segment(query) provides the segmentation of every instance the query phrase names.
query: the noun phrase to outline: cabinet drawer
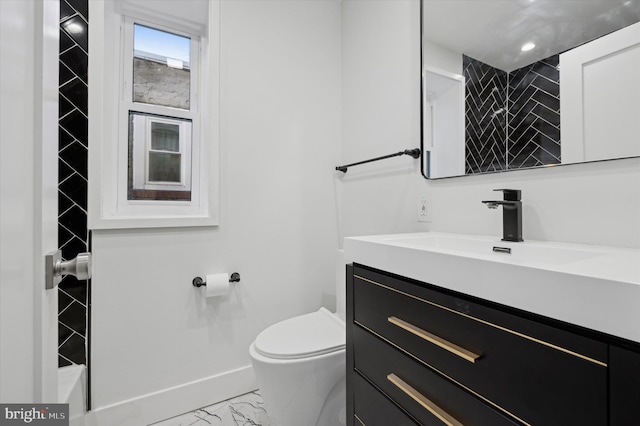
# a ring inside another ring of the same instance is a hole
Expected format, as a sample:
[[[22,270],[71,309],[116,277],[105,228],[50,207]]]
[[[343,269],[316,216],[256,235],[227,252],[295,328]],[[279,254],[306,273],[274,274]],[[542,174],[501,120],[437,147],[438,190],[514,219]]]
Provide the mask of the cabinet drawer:
[[[418,423],[413,420],[362,377],[355,373],[353,378],[354,394],[354,409],[355,413],[354,426],[416,426]]]
[[[607,348],[605,344],[461,298],[437,291],[429,287],[358,267],[354,268],[354,322],[432,368],[503,412],[527,424],[562,425],[572,424],[589,425],[603,425],[607,423]]]
[[[610,353],[610,425],[613,426],[623,426],[631,424],[638,424],[640,393],[640,353],[614,346],[610,346]]]
[[[355,369],[366,377],[398,404],[424,425],[433,425],[442,426],[443,422],[438,416],[467,426],[471,425],[512,426],[518,423],[507,417],[426,367],[363,329],[356,327],[353,332]]]

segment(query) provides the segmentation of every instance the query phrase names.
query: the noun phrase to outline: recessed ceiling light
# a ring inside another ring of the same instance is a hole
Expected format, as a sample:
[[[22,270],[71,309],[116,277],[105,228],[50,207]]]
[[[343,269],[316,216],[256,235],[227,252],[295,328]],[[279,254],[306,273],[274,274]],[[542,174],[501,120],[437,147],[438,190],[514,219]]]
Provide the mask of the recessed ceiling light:
[[[527,42],[529,43],[525,43],[521,48],[521,51],[524,52],[529,51],[535,48],[536,47],[535,43],[531,42]]]

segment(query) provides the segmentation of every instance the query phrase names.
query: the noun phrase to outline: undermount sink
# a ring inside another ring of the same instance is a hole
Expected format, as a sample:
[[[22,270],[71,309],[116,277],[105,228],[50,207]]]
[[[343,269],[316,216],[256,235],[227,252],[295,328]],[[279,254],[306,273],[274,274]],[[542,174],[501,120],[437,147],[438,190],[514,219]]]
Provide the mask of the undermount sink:
[[[640,342],[640,250],[542,241],[507,242],[498,237],[432,232],[383,235],[345,238],[344,251],[346,260],[473,296]]]
[[[606,252],[596,247],[589,247],[567,244],[553,243],[536,241],[512,242],[503,241],[492,237],[457,234],[435,233],[421,233],[419,234],[393,235],[380,238],[387,243],[419,248],[425,250],[447,252],[451,254],[486,258],[488,260],[506,262],[555,265],[576,262],[604,255]]]

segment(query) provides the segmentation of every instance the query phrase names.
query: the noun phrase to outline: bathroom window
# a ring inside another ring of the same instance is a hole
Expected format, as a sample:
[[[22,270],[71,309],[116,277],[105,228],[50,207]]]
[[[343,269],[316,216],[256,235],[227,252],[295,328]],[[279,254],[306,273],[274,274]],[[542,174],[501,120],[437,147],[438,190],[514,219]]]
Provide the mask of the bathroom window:
[[[125,22],[125,77],[123,83],[123,108],[128,114],[128,168],[127,201],[148,200],[183,202],[191,200],[191,162],[192,125],[198,125],[197,82],[197,71],[191,66],[198,63],[198,37],[166,29],[162,29],[127,18]]]
[[[212,0],[198,3],[199,12],[196,19],[193,12],[167,8],[157,2],[119,0],[111,2],[92,2],[94,26],[89,38],[92,52],[89,58],[90,121],[89,138],[94,155],[90,156],[89,225],[91,229],[135,228],[218,225],[219,107],[219,0]]]

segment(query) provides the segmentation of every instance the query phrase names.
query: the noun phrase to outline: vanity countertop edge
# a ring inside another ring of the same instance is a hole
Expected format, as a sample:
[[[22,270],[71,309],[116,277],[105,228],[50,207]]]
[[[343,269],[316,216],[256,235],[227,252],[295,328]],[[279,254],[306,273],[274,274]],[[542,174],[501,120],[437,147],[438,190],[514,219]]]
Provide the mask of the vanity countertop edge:
[[[472,296],[640,343],[640,250],[539,242],[530,242],[543,250],[546,246],[575,248],[596,251],[604,255],[559,264],[514,260],[500,253],[492,253],[490,247],[486,253],[459,252],[451,248],[425,247],[411,242],[425,235],[432,237],[443,236],[457,238],[458,234],[436,233],[414,233],[348,237],[344,239],[345,262],[360,264]],[[517,243],[506,244],[498,238],[483,236],[468,236],[476,243],[498,246],[517,247]]]

